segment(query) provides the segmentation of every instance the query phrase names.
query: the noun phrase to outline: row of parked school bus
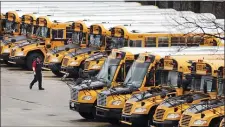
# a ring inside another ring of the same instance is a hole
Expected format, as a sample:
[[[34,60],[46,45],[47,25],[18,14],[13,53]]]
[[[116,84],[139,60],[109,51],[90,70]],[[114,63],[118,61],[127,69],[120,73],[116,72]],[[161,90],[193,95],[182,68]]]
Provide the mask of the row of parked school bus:
[[[63,78],[71,90],[71,98],[69,104],[70,109],[78,112],[83,117],[87,119],[105,119],[114,124],[127,124],[135,127],[140,126],[184,126],[218,126],[223,124],[222,119],[224,116],[224,54],[223,42],[219,39],[213,36],[205,35],[201,32],[186,34],[174,31],[163,31],[153,32],[163,27],[154,27],[154,25],[132,25],[136,27],[122,25],[113,27],[108,30],[108,26],[113,26],[106,23],[92,24],[88,26],[86,21],[60,22],[55,22],[51,20],[51,16],[43,16],[37,17],[33,14],[25,14],[20,17],[17,11],[9,11],[5,15],[1,15],[1,32],[3,36],[1,44],[1,59],[8,65],[14,64],[24,66],[30,70],[33,59],[37,56],[41,58],[44,62],[43,70],[51,70],[56,76],[63,76]],[[75,81],[69,81],[65,80],[67,76],[75,78]],[[131,32],[131,30],[140,30],[136,31]],[[66,45],[65,42],[71,42]]]
[[[179,126],[208,126],[212,127],[222,125],[222,120],[224,116],[224,52],[223,46],[221,47],[215,52],[215,47],[192,47],[184,49],[175,49],[161,48],[161,51],[154,50],[154,48],[127,48],[127,47],[112,51],[112,52],[107,58],[98,74],[90,79],[79,79],[79,81],[73,82],[66,82],[71,89],[71,94],[70,109],[79,112],[81,116],[87,119],[107,119],[110,123],[115,124],[122,123],[136,127],[139,126]]]
[[[134,24],[130,26],[123,25],[115,26],[113,24],[103,23],[93,24],[88,26],[86,23],[91,23],[87,21],[61,22],[54,22],[51,16],[41,16],[37,18],[34,14],[25,14],[19,17],[18,12],[12,11],[8,11],[5,16],[1,14],[1,22],[4,24],[2,28],[5,26],[5,35],[13,34],[14,37],[10,37],[7,41],[3,41],[1,48],[1,60],[2,60],[9,65],[14,64],[20,65],[30,70],[31,70],[31,65],[33,58],[37,56],[44,60],[44,69],[51,70],[55,75],[60,76],[68,72],[72,76],[78,76],[85,75],[84,72],[88,72],[90,70],[95,74],[97,73],[93,70],[99,70],[104,60],[101,56],[107,56],[113,48],[118,48],[126,46],[133,47],[160,47],[183,46],[204,46],[223,45],[220,39],[204,36],[200,33],[181,34],[181,33],[177,31],[172,33],[160,32],[154,32],[163,27],[161,26],[154,27],[154,24],[150,19],[151,25],[141,24]],[[91,59],[100,59],[96,62],[100,65],[91,66],[93,65]],[[68,42],[72,42],[72,44],[65,44]],[[110,29],[108,29],[109,26],[114,26]],[[135,30],[138,30],[142,32],[135,32]],[[129,22],[128,20],[123,22]],[[162,30],[166,32],[166,29]],[[88,60],[87,58],[91,56]]]

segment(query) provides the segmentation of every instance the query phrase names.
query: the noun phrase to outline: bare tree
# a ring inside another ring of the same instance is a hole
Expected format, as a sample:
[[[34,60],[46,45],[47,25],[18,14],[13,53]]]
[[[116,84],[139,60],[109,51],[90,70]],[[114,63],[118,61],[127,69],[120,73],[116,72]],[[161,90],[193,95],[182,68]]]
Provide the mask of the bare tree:
[[[172,28],[177,30],[185,34],[191,34],[203,36],[205,37],[205,35],[208,36],[214,37],[220,39],[225,40],[224,35],[224,19],[216,19],[214,15],[208,13],[204,14],[205,13],[197,14],[193,14],[187,15],[189,14],[183,15],[181,11],[181,14],[178,16],[167,16],[169,24],[171,24]]]

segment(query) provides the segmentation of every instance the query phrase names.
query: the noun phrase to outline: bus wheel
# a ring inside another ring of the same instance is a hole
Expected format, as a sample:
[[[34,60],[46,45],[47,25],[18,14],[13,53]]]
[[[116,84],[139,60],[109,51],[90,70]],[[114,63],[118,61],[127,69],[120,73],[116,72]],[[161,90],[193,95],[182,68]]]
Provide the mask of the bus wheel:
[[[92,113],[80,112],[79,113],[83,118],[88,119],[94,119],[94,115],[93,117]]]
[[[32,70],[32,64],[36,57],[39,57],[42,62],[44,59],[44,57],[39,53],[32,53],[30,54],[29,54],[26,61],[26,65],[28,70]]]
[[[64,74],[59,71],[52,71],[52,73],[56,75],[58,77],[62,77]]]
[[[120,121],[116,119],[109,119],[108,122],[113,125],[120,125]]]

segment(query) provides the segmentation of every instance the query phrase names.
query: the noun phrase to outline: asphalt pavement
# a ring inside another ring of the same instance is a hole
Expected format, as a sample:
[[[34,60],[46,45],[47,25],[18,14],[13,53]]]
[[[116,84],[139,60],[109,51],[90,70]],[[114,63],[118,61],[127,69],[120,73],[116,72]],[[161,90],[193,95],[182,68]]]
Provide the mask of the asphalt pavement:
[[[43,71],[43,87],[46,89],[42,91],[38,90],[38,82],[34,85],[32,90],[29,89],[29,85],[33,78],[33,72],[24,70],[19,67],[9,67],[5,65],[1,65],[1,126],[62,126],[85,127],[116,127],[104,122],[100,122],[92,120],[86,120],[81,117],[78,113],[69,109],[69,105],[70,91],[67,85],[58,78],[53,75],[50,71]]]

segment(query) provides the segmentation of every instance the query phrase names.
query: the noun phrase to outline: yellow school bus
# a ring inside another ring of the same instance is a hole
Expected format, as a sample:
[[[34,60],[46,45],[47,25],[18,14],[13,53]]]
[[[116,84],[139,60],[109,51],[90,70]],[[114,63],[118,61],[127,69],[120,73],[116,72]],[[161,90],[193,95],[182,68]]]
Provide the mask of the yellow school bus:
[[[2,61],[4,61],[5,64],[12,65],[8,62],[11,49],[15,46],[20,45],[20,46],[29,44],[29,42],[27,42],[27,39],[31,39],[34,35],[36,31],[37,27],[36,26],[36,16],[32,14],[26,14],[21,17],[21,23],[20,34],[18,36],[2,41],[1,50],[2,48],[0,57]]]
[[[223,63],[222,61],[224,60],[208,60],[212,62],[204,62],[201,60],[196,61],[198,62],[193,62],[190,68],[191,68],[191,75],[185,75],[189,77],[190,77],[191,82],[190,93],[174,97],[169,98],[165,100],[157,107],[153,117],[153,125],[158,126],[177,126],[180,119],[183,111],[184,111],[188,108],[193,104],[197,104],[201,102],[201,101],[205,101],[211,98],[217,97],[216,96],[217,86],[217,82],[216,77],[217,79],[217,74],[215,73],[215,69],[216,71],[220,65],[221,67]]]
[[[76,51],[65,56],[62,62],[61,72],[64,73],[68,73],[76,78],[81,77],[83,72],[85,59],[89,57],[90,55],[101,52],[106,50],[107,46],[107,42],[110,34],[110,31],[103,26],[105,25],[99,24],[92,24],[90,27],[89,33],[85,33],[81,31],[87,38],[85,38],[85,41],[88,41],[88,47],[86,48],[81,49],[77,50]],[[84,23],[83,25],[79,25],[84,29],[85,27]]]
[[[221,40],[216,38],[212,36],[205,35],[201,33],[195,34],[196,33],[185,34],[181,34],[178,32],[171,33],[167,32],[157,32],[157,28],[153,30],[147,27],[145,28],[142,27],[142,29],[136,27],[128,26],[116,26],[111,29],[113,39],[116,40],[118,39],[123,40],[124,44],[131,47],[161,47],[180,46],[221,46],[225,45],[221,42]]]
[[[5,16],[2,12],[1,14],[0,25],[0,36],[2,37],[4,33],[5,21]],[[0,39],[1,41],[3,38]]]
[[[20,30],[21,20],[19,16],[16,11],[10,11],[6,13],[5,16],[6,21],[4,33],[5,33],[5,35],[9,34],[14,36],[15,34],[15,36],[20,34]]]
[[[63,76],[64,74],[60,72],[61,68],[62,61],[64,57],[68,54],[75,53],[75,49],[76,50],[83,48],[86,48],[87,44],[87,42],[86,38],[88,38],[88,28],[83,25],[85,24],[81,21],[77,21],[73,22],[71,27],[69,28],[67,28],[67,35],[71,34],[70,35],[71,37],[70,43],[60,47],[54,48],[56,49],[51,50],[51,52],[48,52],[44,62],[44,67],[42,68],[46,70],[50,70],[57,76]]]
[[[215,80],[216,80],[215,87],[217,87],[217,98],[206,100],[196,104],[191,105],[189,108],[184,111],[179,122],[179,124],[181,127],[192,126],[196,126],[201,127],[205,126],[214,127],[219,127],[221,119],[224,117],[224,93],[225,93],[224,86],[224,76],[225,78],[224,69],[224,62],[222,66],[216,66],[219,64],[217,64],[214,66],[219,68],[215,69],[212,69],[217,76]],[[215,64],[217,62],[223,62],[221,61],[214,61],[204,60],[204,63],[208,64],[211,63]],[[196,66],[201,66],[197,64]],[[201,75],[204,76],[204,75],[205,74]]]
[[[77,84],[76,86],[71,89],[71,93],[70,108],[71,110],[79,112],[80,115],[86,119],[92,119],[96,118],[96,112],[95,107],[97,104],[97,94],[103,90],[108,87],[115,86],[116,86],[123,82],[129,69],[132,64],[133,60],[135,59],[135,55],[139,55],[131,52],[123,51],[124,50],[113,49],[112,52],[107,58],[102,68],[99,72],[95,78],[89,79],[92,81],[87,80],[83,80],[81,84]]]
[[[32,63],[35,57],[38,57],[43,61],[46,55],[48,49],[52,49],[56,47],[64,45],[65,42],[67,41],[66,36],[66,27],[72,24],[68,23],[59,23],[50,21],[50,19],[46,16],[41,16],[37,18],[36,23],[38,27],[36,31],[36,36],[37,38],[32,40],[32,42],[30,42],[30,44],[19,46],[17,48],[13,48],[10,53],[9,63],[10,62],[11,63],[20,65],[25,67],[29,70],[32,70]]]

